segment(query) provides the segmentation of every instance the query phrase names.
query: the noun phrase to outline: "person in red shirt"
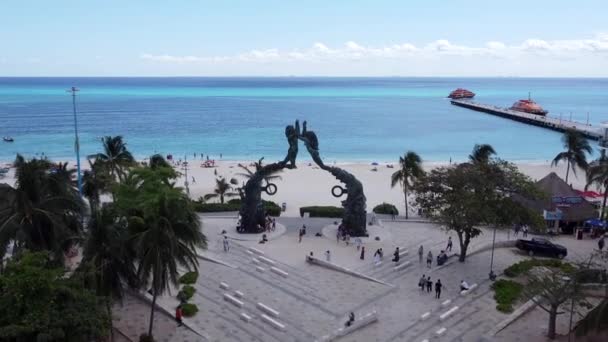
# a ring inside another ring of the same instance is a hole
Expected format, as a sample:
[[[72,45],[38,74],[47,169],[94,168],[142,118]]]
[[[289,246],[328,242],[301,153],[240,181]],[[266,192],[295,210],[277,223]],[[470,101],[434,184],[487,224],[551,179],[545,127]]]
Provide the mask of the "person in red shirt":
[[[180,304],[176,309],[175,316],[175,318],[178,324],[178,327],[183,325],[182,318],[182,309]]]

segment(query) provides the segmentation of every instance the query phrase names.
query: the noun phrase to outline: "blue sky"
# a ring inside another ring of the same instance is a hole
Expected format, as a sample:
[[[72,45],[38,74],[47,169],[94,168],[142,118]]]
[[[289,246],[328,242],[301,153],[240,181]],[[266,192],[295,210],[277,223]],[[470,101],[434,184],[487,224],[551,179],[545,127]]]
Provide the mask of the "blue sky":
[[[388,1],[326,0],[288,1],[184,0],[166,1],[108,0],[102,1],[56,0],[52,1],[4,0],[0,10],[0,76],[156,76],[313,75],[362,76],[608,76],[608,1],[532,1],[448,0]]]

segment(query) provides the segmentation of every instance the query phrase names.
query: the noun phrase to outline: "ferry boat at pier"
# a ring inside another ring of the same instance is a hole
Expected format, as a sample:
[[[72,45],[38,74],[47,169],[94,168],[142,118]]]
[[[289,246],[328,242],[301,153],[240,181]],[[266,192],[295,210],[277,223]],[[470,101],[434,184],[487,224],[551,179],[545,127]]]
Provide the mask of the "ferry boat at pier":
[[[531,99],[529,94],[529,98],[520,100],[514,103],[509,109],[522,112],[538,115],[545,116],[549,111],[545,110],[539,105]]]
[[[473,98],[476,94],[466,89],[461,88],[457,88],[457,89],[451,92],[448,96],[448,98],[455,99],[464,99]]]

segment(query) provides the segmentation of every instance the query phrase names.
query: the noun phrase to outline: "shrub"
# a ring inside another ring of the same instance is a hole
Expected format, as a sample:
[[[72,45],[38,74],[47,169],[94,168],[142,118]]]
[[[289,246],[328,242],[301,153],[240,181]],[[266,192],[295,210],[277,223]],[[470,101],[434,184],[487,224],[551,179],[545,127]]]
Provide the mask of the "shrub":
[[[240,211],[240,204],[220,203],[207,203],[193,202],[193,207],[195,211],[200,212],[219,212]]]
[[[492,284],[492,288],[494,289],[495,293],[494,297],[497,303],[497,310],[503,312],[508,313],[513,311],[513,305],[519,299],[524,286],[514,281],[501,279]]]
[[[192,298],[196,290],[195,288],[189,285],[184,285],[177,295],[178,300],[180,300],[180,302],[185,302],[191,298]]]
[[[343,217],[344,209],[340,207],[330,206],[310,206],[306,207],[300,207],[300,214],[302,218],[307,211],[311,217],[319,217],[332,218]]]
[[[529,260],[525,260],[514,264],[510,266],[504,270],[504,274],[508,277],[514,277],[518,276],[527,272],[534,267],[541,266],[555,268],[559,268],[566,273],[570,273],[574,271],[575,267],[568,263],[563,262],[559,260],[547,259],[533,259]]]
[[[193,202],[193,206],[195,211],[200,212],[220,212],[239,211],[241,208],[241,199],[232,199],[227,202],[223,204],[219,203],[209,203]],[[281,207],[277,203],[270,201],[262,200],[265,212],[275,217],[280,216],[281,212]]]
[[[195,315],[198,311],[198,307],[194,304],[190,303],[185,303],[187,304],[182,304],[182,312],[185,317],[191,317]]]
[[[179,279],[179,283],[184,284],[192,284],[196,283],[197,280],[199,275],[198,272],[195,272],[191,271],[193,272],[188,272],[182,275]]]
[[[398,211],[396,207],[392,204],[388,203],[383,203],[378,205],[373,208],[373,212],[377,214],[381,214],[398,215]]]

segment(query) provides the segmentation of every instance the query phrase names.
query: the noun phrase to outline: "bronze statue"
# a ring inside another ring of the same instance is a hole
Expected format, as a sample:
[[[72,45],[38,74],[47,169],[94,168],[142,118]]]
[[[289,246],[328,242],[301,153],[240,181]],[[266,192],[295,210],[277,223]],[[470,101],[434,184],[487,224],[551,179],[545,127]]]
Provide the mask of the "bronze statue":
[[[341,197],[346,191],[347,197],[342,203],[345,210],[343,220],[344,227],[351,236],[367,236],[366,223],[366,198],[364,194],[362,183],[352,174],[340,168],[325,165],[322,160],[319,153],[319,143],[316,134],[312,131],[308,131],[306,121],[304,121],[302,131],[300,138],[305,144],[311,156],[315,162],[320,168],[329,172],[345,185],[346,189],[339,187],[343,191],[339,194],[334,193],[334,189],[332,189],[332,194],[337,197]]]

